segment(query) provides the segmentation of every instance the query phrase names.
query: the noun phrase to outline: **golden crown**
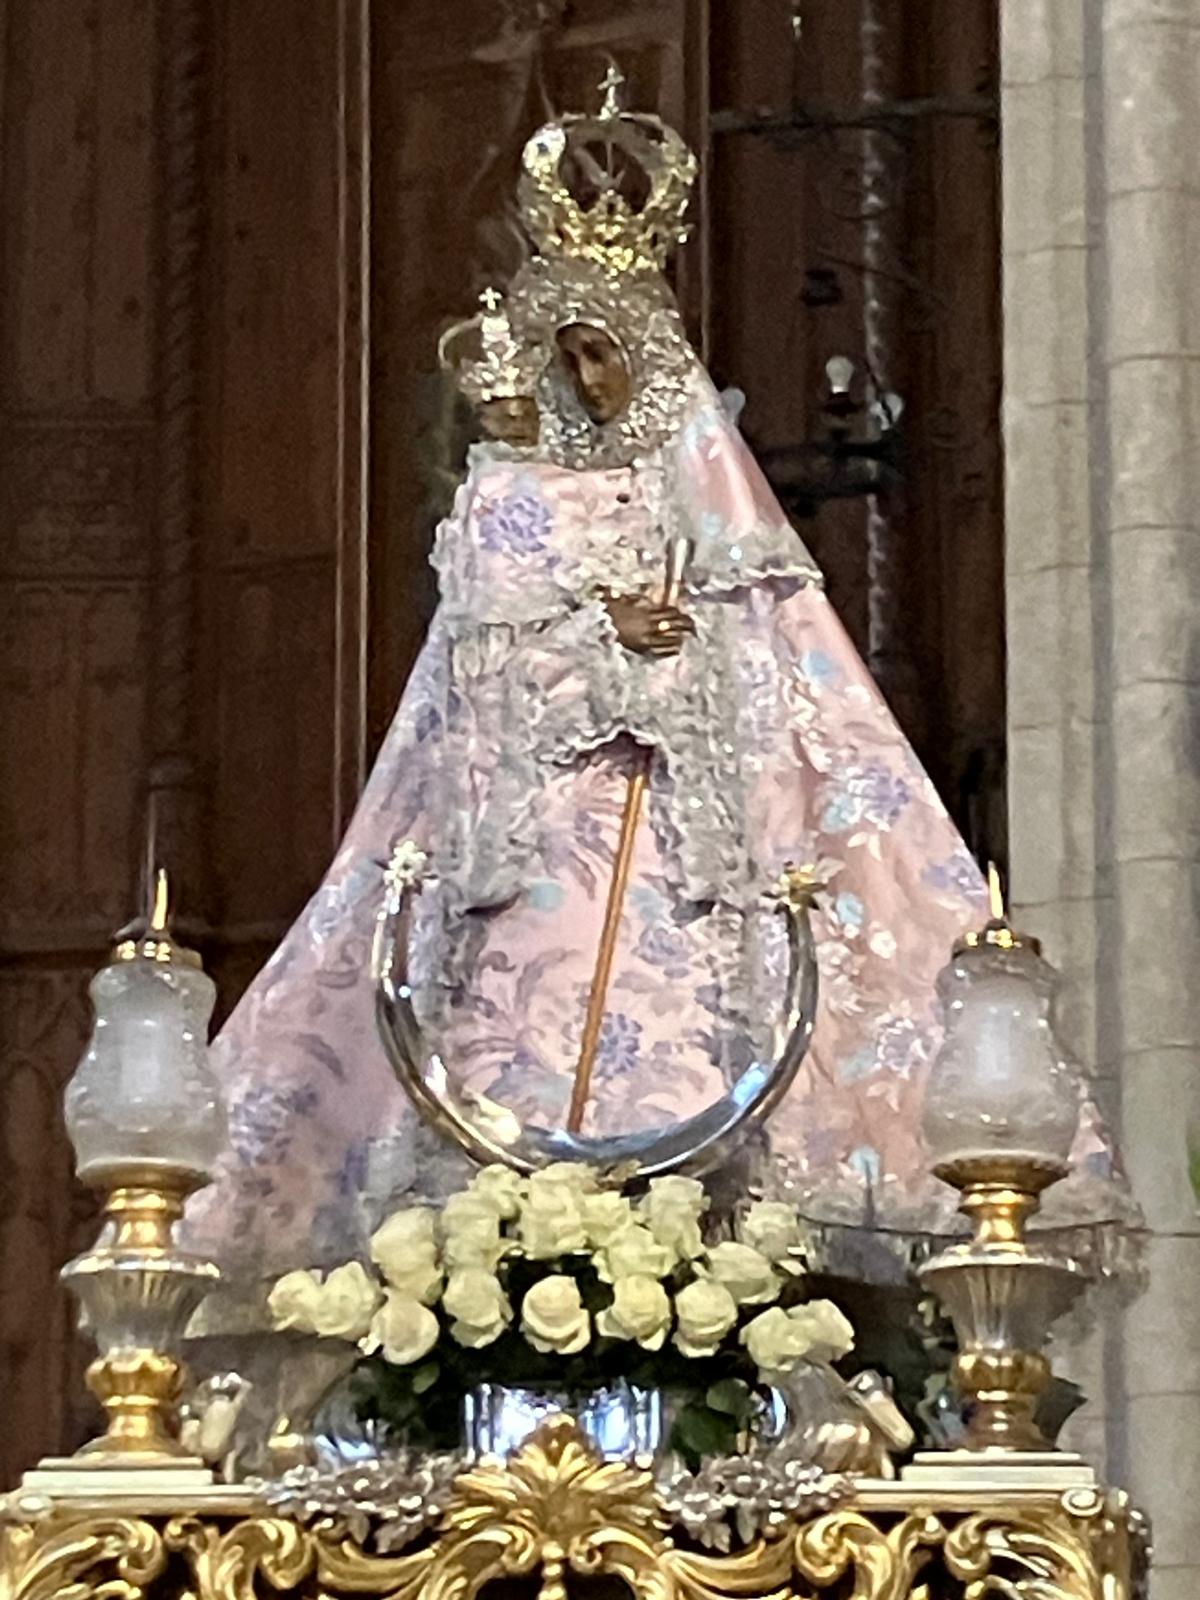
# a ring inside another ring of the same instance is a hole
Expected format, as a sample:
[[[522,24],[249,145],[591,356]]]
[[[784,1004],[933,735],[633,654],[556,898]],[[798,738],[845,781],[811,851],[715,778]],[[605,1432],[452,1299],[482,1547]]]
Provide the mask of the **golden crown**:
[[[494,400],[533,396],[538,375],[538,363],[535,353],[515,337],[503,299],[494,288],[487,288],[481,296],[481,309],[472,317],[456,323],[442,334],[438,346],[439,361],[443,369],[454,373],[458,386],[473,404],[481,405]]]
[[[602,105],[597,115],[569,114],[540,128],[524,147],[519,194],[524,226],[537,250],[544,256],[568,256],[595,262],[611,272],[660,271],[688,233],[684,220],[697,170],[696,157],[679,134],[655,115],[627,113],[620,103],[625,80],[614,66],[602,81]],[[646,191],[641,203],[622,192],[621,180],[631,169],[640,175]],[[587,195],[574,193],[573,185],[587,189]],[[613,153],[619,153],[624,161],[614,164]]]

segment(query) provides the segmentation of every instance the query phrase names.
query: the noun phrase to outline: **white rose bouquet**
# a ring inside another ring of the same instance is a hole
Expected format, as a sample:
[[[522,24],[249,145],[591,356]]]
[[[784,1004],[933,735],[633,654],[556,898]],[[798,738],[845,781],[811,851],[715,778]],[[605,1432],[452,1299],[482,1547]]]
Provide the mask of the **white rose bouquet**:
[[[558,1163],[525,1180],[502,1166],[487,1167],[439,1210],[413,1205],[387,1218],[370,1240],[370,1269],[355,1261],[328,1273],[290,1272],[271,1291],[270,1308],[276,1326],[355,1342],[362,1352],[354,1392],[361,1413],[390,1423],[407,1444],[448,1449],[457,1444],[462,1395],[482,1381],[579,1393],[622,1379],[676,1396],[676,1447],[692,1459],[729,1451],[756,1410],[756,1391],[804,1361],[834,1361],[854,1347],[851,1325],[830,1301],[805,1301],[798,1216],[784,1202],[760,1201],[745,1210],[733,1232],[713,1220],[708,1192],[699,1180],[677,1177],[654,1178],[640,1195],[606,1183],[584,1164]]]

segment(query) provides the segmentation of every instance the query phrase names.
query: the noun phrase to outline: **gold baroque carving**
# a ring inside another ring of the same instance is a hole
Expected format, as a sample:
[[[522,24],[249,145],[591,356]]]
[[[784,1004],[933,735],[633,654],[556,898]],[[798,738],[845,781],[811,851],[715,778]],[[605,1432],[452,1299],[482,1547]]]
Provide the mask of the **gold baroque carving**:
[[[14,1525],[0,1532],[0,1600],[142,1600],[147,1588],[164,1572],[167,1556],[162,1534],[143,1518],[124,1516],[95,1517],[56,1528],[41,1521]]]
[[[968,1514],[945,1538],[945,1564],[949,1573],[963,1584],[963,1600],[989,1600],[993,1597],[1029,1596],[1031,1600],[1123,1600],[1130,1591],[1130,1577],[1127,1508],[1122,1500],[1107,1501],[1090,1490],[1066,1494],[1060,1506],[1052,1510],[1029,1510],[1007,1517],[1002,1510]]]
[[[919,1513],[908,1516],[886,1530],[864,1515],[847,1508],[823,1516],[796,1532],[793,1554],[794,1570],[818,1591],[830,1587],[848,1574],[853,1576],[852,1600],[889,1600],[914,1594],[916,1578],[944,1537],[944,1527],[935,1515]]]
[[[343,1594],[376,1596],[388,1600],[415,1600],[422,1595],[427,1574],[435,1561],[437,1552],[434,1546],[427,1546],[399,1556],[372,1556],[350,1542],[343,1542],[337,1545],[322,1543],[317,1551],[317,1573],[323,1591],[333,1589]]]
[[[896,1600],[929,1600],[932,1594],[962,1600],[1131,1600],[1131,1515],[1123,1499],[1082,1491],[1040,1503],[980,1490],[986,1509],[975,1511],[960,1493],[952,1510],[900,1499],[893,1510],[838,1509],[729,1555],[704,1554],[674,1545],[649,1472],[633,1464],[605,1462],[585,1443],[569,1417],[549,1420],[509,1462],[485,1461],[462,1475],[435,1537],[397,1555],[377,1556],[323,1528],[276,1516],[171,1516],[160,1529],[152,1518],[53,1511],[0,1529],[0,1600],[269,1600],[274,1593],[318,1600],[367,1595],[382,1600],[472,1600],[490,1579],[537,1575],[539,1600],[567,1600],[570,1576],[608,1575],[624,1580],[638,1600]]]
[[[286,1592],[299,1588],[315,1566],[316,1537],[288,1519],[261,1516],[237,1523],[225,1531],[193,1518],[175,1518],[168,1523],[164,1537],[167,1548],[187,1555],[198,1595],[203,1600],[257,1600],[259,1574],[275,1591]]]
[[[546,1421],[509,1463],[487,1463],[462,1475],[447,1513],[425,1589],[428,1600],[469,1600],[481,1584],[495,1577],[541,1572],[540,1600],[565,1600],[566,1571],[582,1574],[607,1573],[623,1578],[644,1600],[666,1600],[672,1586],[660,1560],[666,1549],[666,1519],[657,1506],[650,1472],[623,1463],[602,1461],[584,1442],[572,1418],[560,1415]]]

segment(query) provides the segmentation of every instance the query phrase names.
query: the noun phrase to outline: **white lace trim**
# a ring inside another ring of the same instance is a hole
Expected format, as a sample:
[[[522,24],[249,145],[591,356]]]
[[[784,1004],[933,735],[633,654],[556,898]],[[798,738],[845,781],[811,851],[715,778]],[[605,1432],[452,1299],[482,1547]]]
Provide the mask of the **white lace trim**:
[[[727,594],[773,580],[789,580],[823,587],[823,575],[808,556],[799,540],[789,529],[787,543],[783,541],[777,528],[763,522],[742,536],[735,547],[723,550],[715,546],[699,551],[695,558],[684,586],[689,594]]]
[[[745,839],[747,756],[726,630],[737,623],[720,605],[699,610],[697,636],[687,642],[686,677],[672,678],[670,666],[623,649],[604,604],[595,599],[550,621],[481,628],[455,635],[453,677],[474,719],[468,732],[503,753],[491,771],[483,800],[471,811],[448,796],[446,836],[436,850],[440,875],[460,904],[479,907],[506,903],[524,887],[538,848],[538,803],[548,765],[565,765],[596,752],[624,734],[655,750],[666,779],[653,787],[653,813],[676,885],[688,900],[746,907],[756,903],[779,863],[756,863]],[[447,767],[452,784],[470,766],[466,752]]]
[[[746,834],[754,733],[737,714],[742,694],[736,679],[740,612],[764,586],[820,584],[820,573],[783,517],[754,516],[749,494],[731,495],[732,518],[710,511],[690,494],[682,458],[710,455],[736,476],[739,462],[729,457],[730,425],[714,393],[697,405],[682,440],[637,462],[614,499],[615,537],[598,537],[583,519],[566,537],[539,528],[523,549],[520,525],[500,551],[482,549],[468,490],[438,532],[434,555],[443,597],[441,616],[453,639],[452,678],[465,705],[460,718],[472,742],[449,766],[450,783],[478,770],[481,750],[495,752],[495,764],[470,798],[447,796],[448,844],[438,852],[440,874],[462,905],[493,906],[506,903],[522,889],[537,851],[538,801],[548,763],[566,765],[628,735],[658,753],[650,810],[675,887],[690,901],[753,905],[780,865],[753,861]],[[598,594],[607,589],[652,594],[664,571],[664,553],[680,535],[692,542],[685,585],[698,636],[687,641],[679,668],[624,651]],[[530,471],[527,492],[537,499],[536,471]],[[603,520],[609,507],[602,494],[594,514]],[[527,490],[516,475],[511,488],[520,497]]]

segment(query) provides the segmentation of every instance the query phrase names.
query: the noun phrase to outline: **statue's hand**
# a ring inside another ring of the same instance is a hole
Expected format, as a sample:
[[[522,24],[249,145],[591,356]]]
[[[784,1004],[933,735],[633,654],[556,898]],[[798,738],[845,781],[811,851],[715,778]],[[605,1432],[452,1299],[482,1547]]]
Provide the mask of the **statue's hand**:
[[[687,637],[695,634],[695,625],[691,618],[674,606],[659,604],[643,597],[608,597],[605,602],[620,643],[633,653],[670,658],[679,654]]]

